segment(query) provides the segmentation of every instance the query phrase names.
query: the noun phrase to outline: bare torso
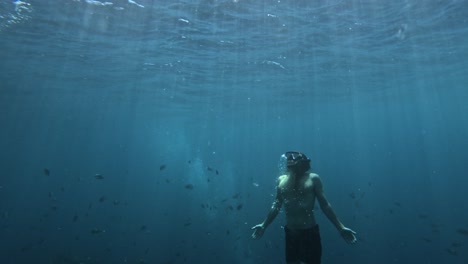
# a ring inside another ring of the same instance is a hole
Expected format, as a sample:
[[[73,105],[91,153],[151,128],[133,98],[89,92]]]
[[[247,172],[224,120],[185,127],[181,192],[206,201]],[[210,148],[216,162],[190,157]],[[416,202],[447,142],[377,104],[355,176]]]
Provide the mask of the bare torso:
[[[303,229],[312,227],[316,225],[313,209],[314,209],[315,197],[314,187],[312,178],[316,175],[312,173],[306,173],[306,175],[296,178],[298,177],[287,175],[283,175],[279,177],[279,183],[278,187],[283,198],[283,202],[286,218],[286,224],[289,229]]]

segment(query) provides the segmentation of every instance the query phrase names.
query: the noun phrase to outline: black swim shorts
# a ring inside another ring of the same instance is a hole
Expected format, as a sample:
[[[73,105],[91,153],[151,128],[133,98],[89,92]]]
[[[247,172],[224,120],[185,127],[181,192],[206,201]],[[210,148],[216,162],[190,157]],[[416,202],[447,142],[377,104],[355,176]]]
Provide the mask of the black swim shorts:
[[[318,225],[316,225],[308,229],[292,230],[285,226],[285,233],[286,251],[285,249],[286,257],[286,262],[294,262],[301,261],[308,264],[320,264],[321,262],[322,248],[320,234]]]

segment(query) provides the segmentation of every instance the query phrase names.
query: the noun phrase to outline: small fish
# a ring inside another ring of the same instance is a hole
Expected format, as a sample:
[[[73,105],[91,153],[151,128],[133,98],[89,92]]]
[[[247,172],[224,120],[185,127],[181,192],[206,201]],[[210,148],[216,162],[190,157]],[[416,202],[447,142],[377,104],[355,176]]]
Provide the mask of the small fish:
[[[462,235],[468,236],[468,229],[459,228],[461,229],[457,229],[456,232]]]
[[[186,227],[187,227],[191,225],[193,223],[190,222],[188,222],[183,225]]]
[[[98,234],[103,233],[106,231],[101,229],[95,228],[94,227],[91,231],[91,234]]]
[[[186,189],[193,190],[194,187],[193,184],[186,184],[185,187]]]
[[[458,254],[459,253],[455,250],[450,248],[448,248],[446,249],[448,253],[454,256],[457,256]]]
[[[181,18],[179,18],[178,21],[189,24],[190,22],[191,21]]]
[[[236,209],[239,210],[241,210],[243,206],[243,204],[238,204],[240,205],[237,205]]]
[[[219,171],[217,170],[215,170],[215,174],[218,175],[219,175]]]
[[[23,252],[23,253],[32,249],[32,245],[30,244],[23,246],[20,251]]]
[[[116,207],[118,205],[121,203],[117,200],[114,200],[113,203]]]
[[[140,228],[141,231],[145,231],[147,228],[147,226],[146,225],[142,225]]]
[[[418,218],[425,219],[429,217],[427,216],[429,215],[422,213],[418,215],[420,217]]]
[[[44,175],[49,176],[50,174],[50,170],[46,168],[43,170],[44,174]]]
[[[78,218],[79,218],[78,215],[75,214],[73,218],[73,222],[77,222]]]
[[[355,199],[356,197],[355,193],[353,192],[349,194],[350,198]]]
[[[160,165],[159,169],[160,169],[161,172],[163,170],[166,169],[166,165],[162,164],[164,165]]]
[[[105,179],[103,178],[105,177],[101,174],[95,174],[95,176],[94,177],[99,180]]]
[[[430,243],[433,241],[429,238],[423,237],[422,239],[427,242]]]
[[[211,172],[212,171],[214,170],[212,168],[208,166],[207,169],[207,170]]]
[[[102,202],[106,201],[106,197],[105,196],[101,196],[99,199],[99,202],[103,203]]]
[[[452,242],[452,247],[457,248],[462,246],[464,244],[461,242]]]
[[[2,218],[8,218],[8,212],[3,212],[2,214]]]

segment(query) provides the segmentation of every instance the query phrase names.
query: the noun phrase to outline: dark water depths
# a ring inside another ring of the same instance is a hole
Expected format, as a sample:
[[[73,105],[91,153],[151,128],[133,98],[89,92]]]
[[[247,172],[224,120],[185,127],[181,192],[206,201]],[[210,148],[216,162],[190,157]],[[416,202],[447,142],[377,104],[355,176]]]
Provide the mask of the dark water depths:
[[[347,246],[317,206],[315,215],[322,229],[323,263],[468,263],[467,160],[468,136],[468,3],[464,1],[269,1],[263,0],[213,1],[123,1],[103,2],[79,0],[13,2],[0,1],[0,263],[284,263],[283,214],[270,226],[262,240],[252,240],[250,227],[263,220],[273,200],[278,159],[285,150],[301,150],[311,157],[313,171],[321,175],[327,196],[343,223],[358,232],[359,243]]]

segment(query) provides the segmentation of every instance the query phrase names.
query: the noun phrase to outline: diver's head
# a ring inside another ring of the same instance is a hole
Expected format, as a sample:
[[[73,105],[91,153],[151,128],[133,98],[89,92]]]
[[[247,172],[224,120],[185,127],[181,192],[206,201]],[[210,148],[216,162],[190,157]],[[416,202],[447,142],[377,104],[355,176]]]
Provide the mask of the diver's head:
[[[310,169],[310,159],[304,154],[300,152],[293,151],[289,151],[282,154],[282,155],[280,159],[280,167],[284,172],[288,172],[293,173],[297,175],[303,174],[304,173]]]

